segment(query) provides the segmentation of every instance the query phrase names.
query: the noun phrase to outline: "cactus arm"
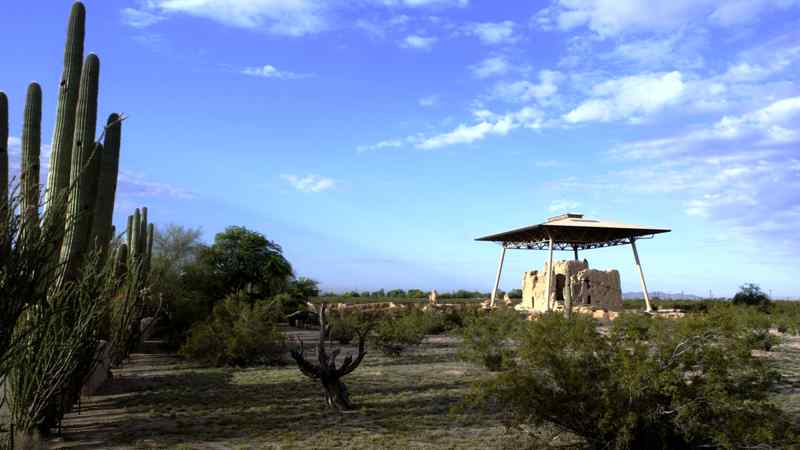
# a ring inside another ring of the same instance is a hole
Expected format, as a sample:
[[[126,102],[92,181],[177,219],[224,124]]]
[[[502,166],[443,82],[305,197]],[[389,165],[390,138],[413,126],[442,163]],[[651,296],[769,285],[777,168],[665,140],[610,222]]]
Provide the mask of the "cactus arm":
[[[20,206],[23,220],[25,239],[37,240],[38,236],[39,224],[38,222],[40,157],[41,145],[42,93],[40,85],[34,82],[29,85],[27,91],[21,142],[22,161],[21,174],[22,193]]]
[[[152,252],[154,240],[155,229],[154,224],[150,223],[147,230],[147,240],[145,270],[145,277],[148,274],[151,266],[152,258]]]
[[[113,214],[118,175],[121,131],[120,116],[115,113],[109,116],[106,124],[102,158],[100,160],[99,176],[92,229],[92,240],[100,244],[103,251],[107,250],[108,245],[113,238]]]

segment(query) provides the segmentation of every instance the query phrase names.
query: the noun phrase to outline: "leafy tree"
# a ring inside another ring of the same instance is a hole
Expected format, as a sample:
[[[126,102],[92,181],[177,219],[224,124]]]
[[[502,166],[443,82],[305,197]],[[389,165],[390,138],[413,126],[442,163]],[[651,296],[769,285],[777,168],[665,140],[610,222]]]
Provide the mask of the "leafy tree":
[[[733,301],[734,304],[741,305],[756,306],[764,310],[769,308],[771,302],[767,294],[762,291],[758,285],[752,283],[748,283],[741,286],[739,292],[734,296]]]
[[[160,226],[154,237],[154,244],[153,251],[154,257],[158,257],[171,268],[178,270],[196,261],[202,250],[206,247],[201,241],[202,231],[200,228],[192,228],[174,224],[169,224],[162,228]]]
[[[306,301],[312,298],[320,295],[319,285],[317,281],[306,277],[299,277],[289,283],[287,292],[293,297]]]
[[[250,293],[257,293],[264,297],[269,297],[286,289],[293,274],[292,267],[283,255],[281,247],[276,243],[269,240],[262,234],[240,226],[231,226],[226,228],[224,232],[217,234],[208,254],[208,261],[216,274],[222,278],[225,288],[229,291],[245,290]]]

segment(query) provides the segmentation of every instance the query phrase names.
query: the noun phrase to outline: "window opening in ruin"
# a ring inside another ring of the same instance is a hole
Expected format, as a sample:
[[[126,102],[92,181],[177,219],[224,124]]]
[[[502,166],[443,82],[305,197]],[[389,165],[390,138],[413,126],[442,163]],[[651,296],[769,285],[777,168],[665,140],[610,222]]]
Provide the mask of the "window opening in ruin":
[[[566,276],[563,274],[556,274],[556,285],[555,290],[556,296],[556,301],[564,301],[564,292],[566,281]]]

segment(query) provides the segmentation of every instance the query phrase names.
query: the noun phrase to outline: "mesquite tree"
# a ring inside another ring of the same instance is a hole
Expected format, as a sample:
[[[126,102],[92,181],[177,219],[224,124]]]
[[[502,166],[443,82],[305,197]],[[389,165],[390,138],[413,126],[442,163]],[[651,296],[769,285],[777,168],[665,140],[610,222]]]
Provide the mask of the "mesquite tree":
[[[309,304],[310,308],[314,309],[318,314],[320,325],[319,339],[317,347],[317,364],[305,359],[303,343],[300,339],[300,350],[291,350],[291,355],[296,362],[301,372],[313,380],[319,380],[323,387],[326,404],[330,407],[339,410],[350,410],[354,407],[350,400],[346,386],[340,379],[354,371],[360,364],[366,354],[365,344],[368,327],[358,331],[358,354],[354,360],[352,354],[347,354],[339,368],[336,367],[336,359],[340,353],[340,349],[335,349],[329,354],[325,347],[325,339],[330,327],[327,323],[326,316],[328,305],[323,303],[318,307]]]

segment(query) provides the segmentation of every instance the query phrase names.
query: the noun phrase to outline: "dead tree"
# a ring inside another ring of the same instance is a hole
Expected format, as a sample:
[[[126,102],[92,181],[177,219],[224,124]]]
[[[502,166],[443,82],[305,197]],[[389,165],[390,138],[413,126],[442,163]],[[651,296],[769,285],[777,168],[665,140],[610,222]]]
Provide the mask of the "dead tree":
[[[341,349],[335,349],[329,355],[325,348],[325,340],[330,326],[326,322],[326,314],[328,305],[323,303],[317,308],[310,306],[315,309],[319,318],[320,328],[317,350],[318,365],[306,360],[304,356],[304,349],[302,340],[300,340],[300,350],[291,350],[291,355],[296,362],[300,371],[313,380],[319,380],[323,387],[326,404],[330,407],[339,410],[350,410],[354,408],[350,401],[347,389],[341,378],[354,371],[360,364],[366,354],[365,343],[368,327],[358,331],[358,353],[355,359],[349,353],[344,359],[340,367],[336,368],[336,359]]]

